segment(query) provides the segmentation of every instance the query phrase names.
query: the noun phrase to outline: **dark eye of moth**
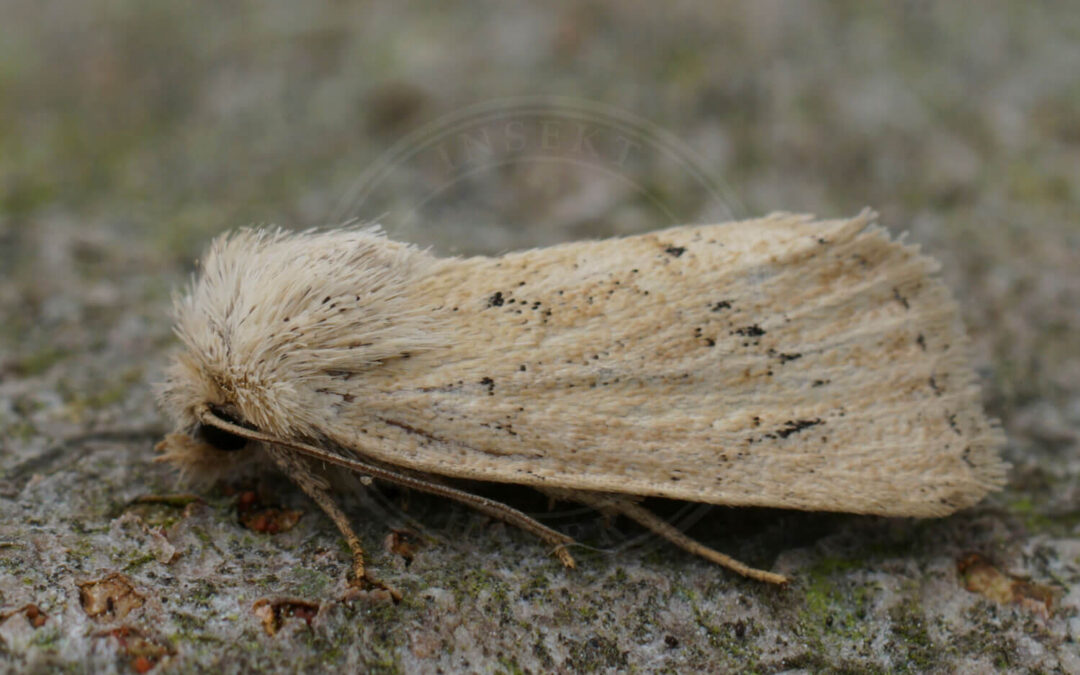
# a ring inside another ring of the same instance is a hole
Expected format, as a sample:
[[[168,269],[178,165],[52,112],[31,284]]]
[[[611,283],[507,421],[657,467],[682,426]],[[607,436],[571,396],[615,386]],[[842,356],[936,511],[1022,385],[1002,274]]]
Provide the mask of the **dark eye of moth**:
[[[220,451],[235,451],[243,449],[247,445],[248,439],[211,425],[199,423],[195,430],[195,437]],[[247,426],[232,417],[216,406],[211,406],[211,412],[220,419],[239,426]]]

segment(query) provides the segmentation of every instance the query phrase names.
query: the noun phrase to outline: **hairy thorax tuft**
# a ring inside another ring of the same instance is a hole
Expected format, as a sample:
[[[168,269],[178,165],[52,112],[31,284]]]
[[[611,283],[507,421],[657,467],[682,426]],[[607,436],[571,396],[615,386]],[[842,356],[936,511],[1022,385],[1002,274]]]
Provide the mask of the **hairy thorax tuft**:
[[[266,431],[288,436],[311,435],[319,415],[318,394],[333,377],[356,376],[389,359],[429,349],[439,341],[427,312],[411,294],[412,283],[432,267],[432,257],[414,247],[389,241],[376,228],[357,228],[326,232],[287,233],[281,230],[243,230],[217,238],[211,247],[199,273],[184,295],[175,299],[176,332],[186,348],[174,361],[158,394],[183,427],[194,424],[194,409],[202,404],[233,408],[238,418]]]

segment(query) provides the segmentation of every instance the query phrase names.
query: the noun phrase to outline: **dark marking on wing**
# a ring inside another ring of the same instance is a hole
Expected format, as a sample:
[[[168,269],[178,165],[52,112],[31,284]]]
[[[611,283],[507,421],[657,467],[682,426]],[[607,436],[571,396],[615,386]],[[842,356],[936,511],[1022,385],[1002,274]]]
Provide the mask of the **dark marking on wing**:
[[[928,383],[931,388],[936,396],[941,396],[943,391],[940,385],[936,381],[935,376],[928,377]]]
[[[778,358],[782,364],[802,358],[802,353],[784,353],[778,352],[774,349],[769,349],[768,352],[769,356]]]
[[[894,299],[902,305],[906,309],[910,309],[910,305],[908,299],[900,293],[899,289],[895,288],[893,290],[893,295]]]
[[[780,438],[786,438],[793,434],[801,431],[824,423],[819,417],[811,420],[788,420],[783,428],[774,433]]]
[[[737,329],[732,333],[734,334],[746,337],[759,337],[766,334],[766,331],[756,324],[755,324]]]

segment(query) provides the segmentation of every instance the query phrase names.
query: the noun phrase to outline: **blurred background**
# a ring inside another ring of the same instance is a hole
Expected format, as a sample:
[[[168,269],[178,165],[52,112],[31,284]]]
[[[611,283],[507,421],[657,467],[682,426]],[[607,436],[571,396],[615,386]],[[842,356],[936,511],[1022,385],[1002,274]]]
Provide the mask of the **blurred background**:
[[[120,423],[161,424],[148,392],[172,343],[168,315],[170,292],[184,281],[211,236],[253,222],[301,229],[355,220],[382,222],[391,235],[449,254],[491,253],[566,240],[643,231],[680,223],[749,217],[781,209],[843,218],[871,205],[891,231],[908,235],[941,262],[971,330],[988,408],[1005,422],[1015,469],[1010,489],[997,501],[1020,524],[1076,539],[1080,395],[1080,13],[1067,5],[990,1],[978,5],[920,2],[693,3],[623,2],[467,3],[283,1],[158,3],[123,0],[0,1],[0,437],[8,466],[41,450],[59,433]]]
[[[690,3],[602,2],[512,6],[482,2],[432,6],[425,3],[153,3],[110,1],[39,3],[5,0],[0,31],[0,291],[0,344],[21,363],[25,350],[80,351],[107,329],[136,305],[159,315],[168,292],[215,233],[254,222],[306,228],[352,218],[381,221],[393,235],[452,253],[493,252],[556,241],[788,210],[839,218],[871,205],[893,231],[907,230],[943,262],[953,287],[971,285],[965,311],[978,331],[993,323],[998,337],[983,345],[1010,371],[997,394],[1023,397],[1044,376],[1060,384],[1080,377],[1075,357],[1044,339],[1076,328],[1076,313],[1019,317],[1066,294],[1076,301],[1077,202],[1080,197],[1080,14],[994,1],[977,13],[939,3]],[[569,101],[545,117],[562,124],[561,160],[571,160],[572,111],[593,104],[603,133],[619,114],[630,116],[656,142],[621,166],[611,150],[598,167],[572,161],[540,162],[530,150],[441,176],[415,155],[386,159],[412,133],[414,151],[478,139],[477,126],[453,127],[478,107],[512,109],[523,97]],[[356,198],[357,184],[375,163],[389,170],[362,202]],[[692,153],[698,172],[663,157],[674,146]]]

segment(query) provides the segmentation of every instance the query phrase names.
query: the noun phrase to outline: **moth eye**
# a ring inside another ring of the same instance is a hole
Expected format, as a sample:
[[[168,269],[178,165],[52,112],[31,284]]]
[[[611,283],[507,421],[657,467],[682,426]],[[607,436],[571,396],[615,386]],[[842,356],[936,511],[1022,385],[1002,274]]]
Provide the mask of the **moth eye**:
[[[216,449],[222,451],[235,451],[243,449],[247,444],[247,439],[232,433],[213,426],[200,423],[195,430],[195,437],[210,445]]]
[[[195,429],[195,437],[221,451],[236,451],[245,448],[249,440],[241,436],[208,424],[199,423]],[[217,417],[227,422],[241,426],[246,426],[216,406],[211,406],[211,412]]]

